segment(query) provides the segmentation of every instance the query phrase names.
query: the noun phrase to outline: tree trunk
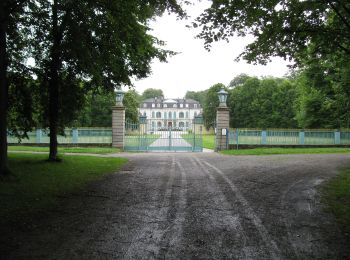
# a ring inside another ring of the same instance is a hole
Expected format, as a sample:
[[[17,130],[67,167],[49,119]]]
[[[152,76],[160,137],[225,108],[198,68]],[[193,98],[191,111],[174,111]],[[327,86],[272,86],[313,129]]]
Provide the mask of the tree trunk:
[[[49,161],[58,161],[57,155],[58,145],[57,139],[58,131],[59,94],[59,80],[60,58],[60,50],[61,38],[58,26],[58,14],[57,16],[58,9],[57,0],[55,0],[53,4],[52,11],[53,15],[52,34],[53,43],[51,51],[50,77],[49,84],[49,117],[50,139],[50,146]]]
[[[1,20],[0,29],[0,175],[4,175],[8,172],[7,163],[7,118],[8,96],[7,73],[7,66],[6,43],[6,35],[7,23],[5,17],[4,10],[3,6],[0,6],[1,10],[0,11],[0,22]]]

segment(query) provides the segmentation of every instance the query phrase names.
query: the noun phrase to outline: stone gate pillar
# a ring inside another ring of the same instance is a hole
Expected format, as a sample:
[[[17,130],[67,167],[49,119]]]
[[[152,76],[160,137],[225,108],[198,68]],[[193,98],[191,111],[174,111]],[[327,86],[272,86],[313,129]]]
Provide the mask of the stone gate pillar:
[[[216,145],[215,149],[216,151],[228,149],[228,138],[229,132],[228,134],[229,128],[229,109],[226,104],[227,95],[228,93],[222,89],[222,90],[218,92],[220,103],[219,107],[217,108],[216,119]]]
[[[125,124],[125,108],[122,103],[124,92],[120,91],[117,91],[117,98],[116,96],[117,101],[116,105],[112,107],[112,147],[123,149],[124,147]]]

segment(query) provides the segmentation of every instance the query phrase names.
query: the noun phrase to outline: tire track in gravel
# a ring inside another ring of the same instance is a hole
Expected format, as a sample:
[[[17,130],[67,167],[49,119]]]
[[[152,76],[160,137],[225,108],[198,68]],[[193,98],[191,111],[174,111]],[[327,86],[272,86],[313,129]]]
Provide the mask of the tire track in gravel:
[[[164,259],[168,259],[172,257],[177,254],[180,250],[180,243],[183,236],[183,227],[185,220],[185,212],[187,205],[187,186],[186,171],[183,166],[179,161],[175,161],[181,174],[180,185],[178,186],[179,190],[178,193],[178,197],[174,206],[173,210],[175,210],[175,214],[168,214],[168,224],[171,228],[166,230],[162,237],[160,245],[160,250],[156,258]]]
[[[175,169],[176,163],[175,158],[173,155],[169,173],[169,177],[166,186],[164,194],[159,206],[158,205],[159,210],[150,215],[151,223],[143,223],[143,227],[133,238],[131,243],[123,257],[125,259],[130,259],[141,258],[145,259],[154,258],[159,254],[160,247],[159,246],[162,238],[164,234],[169,230],[170,226],[165,225],[169,209],[170,209],[170,201],[173,188],[173,184],[175,176]],[[163,173],[164,171],[160,171]]]
[[[216,192],[216,196],[214,198],[214,204],[222,206],[226,210],[226,214],[230,216],[231,218],[237,220],[233,223],[229,221],[225,223],[229,229],[234,229],[235,232],[233,232],[229,235],[233,238],[236,251],[230,252],[232,257],[238,259],[255,259],[259,256],[258,251],[248,245],[248,237],[241,224],[241,217],[231,204],[227,201],[225,196],[219,187],[214,177],[210,172],[206,166],[197,158],[190,158],[194,166],[202,170],[205,175],[210,179],[210,184],[209,182],[207,186],[207,190],[212,193]],[[227,249],[221,249],[226,251]],[[240,250],[242,252],[236,252]],[[230,250],[233,248],[229,248]]]
[[[275,241],[271,237],[268,231],[263,224],[261,220],[258,216],[254,211],[242,194],[231,180],[219,169],[206,161],[195,158],[199,164],[204,165],[213,170],[223,179],[230,189],[241,205],[242,213],[243,211],[244,216],[248,218],[258,232],[262,241],[263,241],[272,259],[281,259],[281,253]],[[207,172],[212,175],[210,171]],[[213,177],[215,180],[214,176]]]

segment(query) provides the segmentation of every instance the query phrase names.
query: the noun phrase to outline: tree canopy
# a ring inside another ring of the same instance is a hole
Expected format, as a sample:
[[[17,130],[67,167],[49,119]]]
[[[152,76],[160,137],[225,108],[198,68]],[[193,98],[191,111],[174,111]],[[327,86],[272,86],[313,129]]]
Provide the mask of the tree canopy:
[[[141,101],[149,98],[162,97],[164,97],[163,91],[161,89],[149,88],[145,90],[144,90],[141,96]]]
[[[82,107],[83,101],[82,94],[90,90],[101,86],[110,91],[122,85],[131,85],[131,78],[145,78],[150,72],[151,60],[155,58],[164,61],[174,52],[163,49],[164,42],[151,35],[148,25],[150,20],[166,11],[175,13],[181,18],[187,16],[180,5],[188,1],[163,0],[159,1],[148,0],[112,1],[99,0],[95,1],[37,0],[19,0],[13,1],[5,0],[0,3],[0,137],[0,174],[4,173],[7,160],[7,122],[8,100],[10,72],[14,74],[10,78],[17,80],[10,92],[18,94],[23,90],[24,95],[30,93],[26,92],[27,88],[15,89],[19,81],[25,86],[25,81],[32,82],[31,75],[36,75],[42,109],[41,126],[50,128],[50,150],[49,159],[55,162],[57,158],[57,134],[67,123],[74,119],[76,112]],[[24,111],[19,107],[14,107],[24,104],[19,96],[11,109],[12,115]],[[29,68],[27,58],[33,58],[35,62],[33,68]],[[12,125],[20,126],[19,119],[11,118]],[[30,103],[30,98],[25,103],[27,108]],[[26,124],[32,122],[25,119]]]
[[[194,27],[200,26],[202,30],[198,37],[205,40],[205,47],[209,49],[212,43],[219,40],[228,40],[232,35],[245,36],[248,34],[254,35],[255,40],[246,46],[245,50],[240,56],[250,62],[255,62],[264,64],[269,61],[271,56],[278,56],[288,59],[293,59],[298,63],[311,43],[314,45],[314,53],[320,56],[330,54],[335,51],[339,51],[345,55],[350,56],[350,2],[347,0],[335,0],[315,1],[311,0],[301,1],[268,0],[264,1],[254,0],[240,0],[230,1],[214,0],[209,8],[204,11],[196,20],[193,24]]]

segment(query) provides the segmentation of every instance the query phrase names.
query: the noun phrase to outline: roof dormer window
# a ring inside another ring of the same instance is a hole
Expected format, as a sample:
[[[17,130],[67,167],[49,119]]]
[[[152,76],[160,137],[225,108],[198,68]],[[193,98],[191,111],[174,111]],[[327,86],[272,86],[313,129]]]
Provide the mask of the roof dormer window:
[[[153,104],[152,102],[152,108],[156,107],[155,106],[154,102]]]
[[[143,105],[144,108],[147,108],[147,104],[145,102]]]
[[[188,104],[185,105],[187,109],[189,106],[189,104]]]
[[[175,104],[174,103],[173,108],[177,108],[177,105]]]

